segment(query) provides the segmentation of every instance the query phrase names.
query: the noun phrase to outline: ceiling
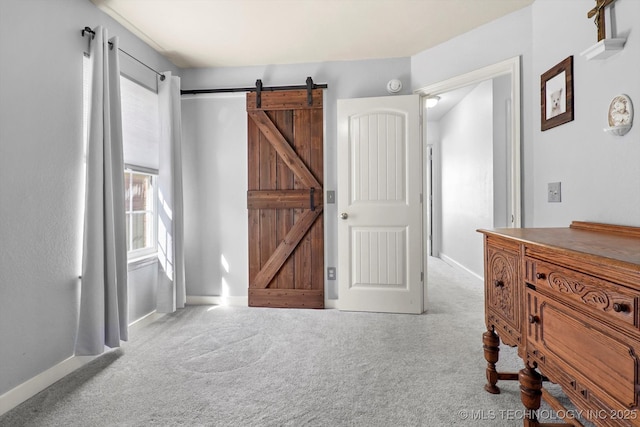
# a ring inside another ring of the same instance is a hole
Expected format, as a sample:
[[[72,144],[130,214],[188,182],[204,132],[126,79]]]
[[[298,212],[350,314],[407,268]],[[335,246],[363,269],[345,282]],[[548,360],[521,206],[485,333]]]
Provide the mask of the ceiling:
[[[535,0],[90,0],[180,68],[242,66],[408,57],[512,12],[530,5]]]
[[[458,89],[443,93],[438,95],[439,101],[434,107],[429,108],[425,108],[426,120],[436,122],[440,120],[444,116],[474,89],[479,85],[477,84],[471,84]]]

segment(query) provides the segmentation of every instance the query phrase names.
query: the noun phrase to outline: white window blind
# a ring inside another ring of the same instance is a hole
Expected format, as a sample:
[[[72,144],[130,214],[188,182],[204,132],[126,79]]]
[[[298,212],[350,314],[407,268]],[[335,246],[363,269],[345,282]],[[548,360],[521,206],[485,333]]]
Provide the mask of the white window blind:
[[[159,110],[157,94],[123,76],[121,76],[121,93],[124,157],[124,163],[157,170],[159,165]]]

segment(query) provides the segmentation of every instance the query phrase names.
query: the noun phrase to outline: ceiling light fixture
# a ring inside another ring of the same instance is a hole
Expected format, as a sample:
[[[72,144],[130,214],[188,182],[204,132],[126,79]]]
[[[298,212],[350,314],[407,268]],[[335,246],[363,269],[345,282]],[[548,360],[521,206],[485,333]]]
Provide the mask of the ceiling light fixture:
[[[440,97],[438,96],[430,96],[426,98],[426,103],[425,101],[426,108],[432,108],[436,106],[440,99]]]

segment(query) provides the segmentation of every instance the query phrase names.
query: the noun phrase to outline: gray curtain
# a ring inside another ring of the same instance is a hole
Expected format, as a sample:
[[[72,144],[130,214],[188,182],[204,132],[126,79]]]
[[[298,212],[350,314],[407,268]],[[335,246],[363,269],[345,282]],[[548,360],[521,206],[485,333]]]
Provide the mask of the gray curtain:
[[[124,172],[118,51],[118,38],[109,39],[106,28],[98,27],[91,45],[90,53],[92,68],[91,97],[89,115],[89,131],[87,148],[85,213],[80,304],[75,350],[75,355],[94,355],[103,353],[106,347],[118,347],[121,340],[127,340],[127,255],[125,231],[124,186]]]
[[[183,308],[186,300],[185,279],[184,246],[183,196],[182,173],[181,140],[181,122],[180,78],[165,71],[165,80],[158,80],[158,93],[161,131],[160,136],[158,214],[159,223],[158,230],[158,244],[159,272],[157,302],[157,312],[172,312],[179,308]]]

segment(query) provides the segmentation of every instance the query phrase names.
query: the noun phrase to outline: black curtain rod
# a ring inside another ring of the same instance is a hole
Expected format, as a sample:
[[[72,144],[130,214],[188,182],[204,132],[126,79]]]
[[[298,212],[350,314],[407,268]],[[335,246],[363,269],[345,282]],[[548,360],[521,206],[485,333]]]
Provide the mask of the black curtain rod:
[[[120,48],[118,50],[145,67],[152,71],[159,76],[161,81],[165,81],[165,75],[157,71],[141,61],[136,58],[127,52]],[[86,33],[91,34],[91,39],[95,38],[95,32],[90,27],[86,27],[81,30],[82,37],[85,37]],[[111,49],[113,48],[112,42],[108,42]]]
[[[235,88],[225,88],[205,89],[201,89],[181,90],[181,95],[197,94],[218,93],[247,92],[255,92],[258,90],[257,87],[239,87]],[[296,90],[304,90],[308,89],[308,85],[294,85],[290,86],[283,86],[261,87],[260,91]],[[328,88],[328,84],[313,84],[311,89],[324,89]]]

